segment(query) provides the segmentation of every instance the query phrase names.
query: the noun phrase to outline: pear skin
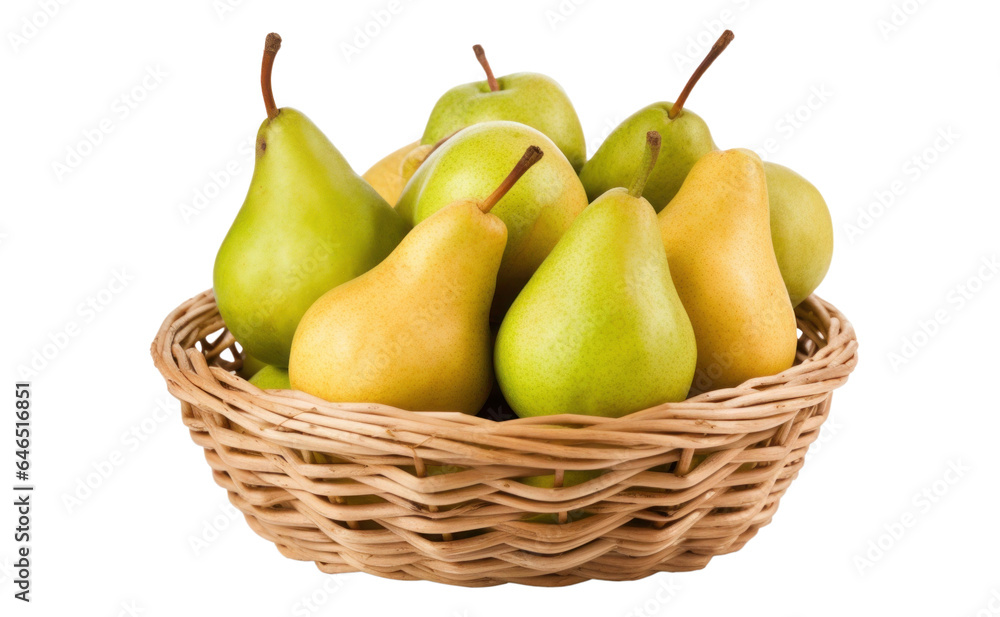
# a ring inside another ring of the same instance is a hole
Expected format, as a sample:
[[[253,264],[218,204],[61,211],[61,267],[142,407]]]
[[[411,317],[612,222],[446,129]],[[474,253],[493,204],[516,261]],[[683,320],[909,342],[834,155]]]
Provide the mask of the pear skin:
[[[262,389],[291,389],[288,373],[287,369],[284,369],[272,366],[266,366],[256,373],[248,382]]]
[[[533,146],[499,187],[483,201],[462,198],[441,209],[415,227],[381,264],[359,277],[329,291],[305,313],[294,338],[289,371],[293,387],[331,401],[378,403],[415,411],[454,411],[475,414],[487,399],[493,383],[491,332],[488,319],[498,272],[508,236],[504,223],[489,211],[543,152]]]
[[[663,140],[661,154],[642,194],[659,213],[678,191],[689,171],[704,154],[717,149],[706,122],[688,109],[672,120],[668,115],[674,103],[661,101],[641,109],[625,120],[610,134],[579,173],[589,199],[593,200],[612,188],[624,186],[634,173],[634,162],[642,156],[642,138],[650,129],[659,132]]]
[[[227,327],[247,353],[272,366],[287,367],[292,339],[300,318],[314,301],[331,288],[364,273],[387,256],[407,232],[409,227],[369,184],[360,177],[328,139],[306,116],[292,108],[276,108],[270,86],[270,72],[281,39],[272,33],[267,40],[262,68],[262,86],[268,117],[262,124],[257,135],[255,164],[247,196],[216,257],[212,280],[217,304]]]
[[[273,121],[265,121],[258,134],[255,167],[247,197],[217,254],[213,277],[216,300],[227,327],[250,354],[272,365],[286,366],[292,338],[301,315],[320,296],[334,286],[358,276],[380,262],[403,237],[409,227],[375,191],[355,173],[337,150],[302,113],[285,107]]]
[[[429,117],[421,143],[428,145],[471,125],[481,122],[501,120],[514,121],[530,126],[541,132],[555,143],[577,172],[583,165],[586,158],[585,139],[580,121],[573,106],[564,90],[552,78],[536,73],[517,73],[495,79],[481,46],[475,45],[474,50],[487,75],[487,80],[457,86],[444,94],[436,103]]]
[[[572,413],[616,417],[671,401],[683,400],[688,394],[695,369],[697,350],[694,332],[673,284],[654,209],[641,195],[643,184],[655,161],[661,137],[652,131],[647,138],[647,155],[641,158],[640,177],[630,190],[616,187],[593,202],[576,220],[513,303],[500,328],[495,345],[495,364],[498,383],[511,408],[521,417]]]
[[[764,164],[768,188],[772,239],[778,264],[793,306],[797,306],[817,288],[824,278],[832,261],[834,238],[832,221],[826,202],[815,186],[794,171],[780,165],[768,162]]]
[[[573,168],[555,144],[539,131],[525,125],[513,122],[498,121],[480,123],[460,131],[435,150],[419,168],[404,189],[396,209],[405,220],[415,225],[449,203],[468,195],[486,194],[509,172],[509,161],[524,151],[528,145],[538,145],[546,155],[532,170],[530,176],[517,183],[491,212],[503,220],[508,230],[508,243],[498,279],[493,312],[494,321],[499,322],[511,303],[574,220],[588,205],[586,194]]]
[[[764,167],[759,157],[748,149],[710,152],[695,164],[676,196],[659,215],[660,230],[676,288],[694,328],[698,357],[694,387],[700,391],[735,386],[749,379],[779,373],[793,365],[797,343],[796,320],[776,259],[771,238],[767,185]]]
[[[400,180],[401,178],[400,194],[416,171],[438,146],[438,144],[433,145],[420,145],[412,150],[402,161],[400,167]],[[398,194],[393,202],[393,206],[398,200]]]
[[[394,206],[405,183],[402,177],[402,168],[403,162],[412,151],[421,146],[418,140],[385,156],[368,169],[362,176],[387,203]]]
[[[690,170],[701,157],[717,148],[704,120],[684,107],[686,100],[700,78],[735,37],[730,30],[725,30],[692,75],[675,102],[654,103],[636,112],[615,128],[579,173],[589,199],[593,200],[612,188],[623,186],[631,179],[633,172],[632,163],[642,155],[642,137],[649,131],[657,131],[662,137],[661,154],[641,193],[659,213],[676,194]]]
[[[416,171],[437,147],[449,137],[446,137],[436,144],[430,145],[423,145],[416,142],[393,153],[380,161],[373,167],[367,171],[363,177],[370,183],[389,204],[395,207],[403,190]]]
[[[621,187],[605,194],[584,211],[524,288],[507,313],[496,339],[495,362],[498,381],[511,408],[521,417],[567,413],[617,417],[669,401],[681,401],[687,396],[695,369],[696,347],[694,332],[674,287],[652,206],[629,196]]]
[[[242,365],[237,374],[241,377],[247,380],[251,378],[257,373],[268,365],[247,353],[244,352]]]
[[[484,403],[492,385],[489,318],[496,274],[508,235],[503,224],[495,215],[484,215],[472,200],[453,203],[418,225],[380,265],[363,275],[329,291],[308,310],[300,324],[293,343],[290,367],[291,383],[296,388],[331,401],[380,403],[414,411],[436,410],[475,413]]]

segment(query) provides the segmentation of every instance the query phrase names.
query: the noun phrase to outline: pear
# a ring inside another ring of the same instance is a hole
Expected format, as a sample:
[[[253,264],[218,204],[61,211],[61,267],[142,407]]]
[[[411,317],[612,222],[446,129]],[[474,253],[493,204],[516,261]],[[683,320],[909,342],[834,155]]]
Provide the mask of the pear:
[[[677,195],[659,215],[660,230],[676,288],[693,326],[697,343],[698,369],[694,384],[699,391],[735,386],[751,378],[775,374],[792,366],[797,343],[795,315],[777,263],[771,238],[767,183],[763,164],[757,154],[745,149],[708,152],[692,169]]]
[[[633,173],[632,162],[641,156],[642,136],[651,130],[660,132],[663,142],[659,162],[649,177],[642,195],[653,205],[657,212],[661,211],[677,192],[690,170],[703,155],[717,149],[705,120],[683,107],[687,98],[702,75],[734,38],[733,33],[726,29],[688,81],[676,102],[658,102],[641,109],[625,120],[611,132],[594,155],[581,170],[580,177],[590,200],[595,199],[611,188],[622,186],[629,181]]]
[[[432,145],[425,145],[415,142],[388,155],[379,161],[362,176],[390,205],[395,206],[404,187],[422,163],[443,143],[452,136],[448,135]]]
[[[770,212],[770,227],[776,258],[793,306],[797,306],[817,288],[825,276],[832,261],[833,247],[833,225],[828,207],[820,192],[809,181],[790,169],[774,163],[765,163]]]
[[[261,389],[291,389],[290,382],[287,369],[280,368],[268,365],[263,368],[247,381]]]
[[[644,156],[630,188],[614,188],[597,199],[580,215],[515,300],[500,327],[495,346],[495,364],[498,383],[511,408],[521,417],[572,413],[616,417],[671,401],[684,400],[690,388],[696,361],[695,334],[673,284],[654,209],[641,195],[643,186],[656,160],[660,136],[650,131]]]
[[[257,373],[268,365],[247,353],[243,352],[243,359],[241,367],[237,372],[239,376],[247,380],[251,379]]]
[[[403,163],[411,154],[414,150],[426,148],[420,145],[418,140],[387,155],[376,163],[363,174],[362,178],[366,180],[387,203],[394,205],[405,183],[402,177],[402,169]]]
[[[480,123],[460,131],[437,149],[419,168],[403,191],[395,208],[408,223],[415,225],[450,203],[471,194],[483,194],[496,186],[508,171],[506,162],[519,155],[528,146],[534,144],[543,150],[545,157],[534,169],[530,177],[519,183],[504,197],[492,212],[505,223],[509,236],[498,279],[492,319],[499,323],[510,304],[576,217],[588,204],[586,194],[572,166],[556,145],[542,133],[526,125],[507,121]]]
[[[271,68],[282,39],[273,33],[267,37],[262,65],[261,83],[267,115],[257,134],[255,165],[248,194],[216,257],[213,280],[216,300],[225,324],[248,353],[271,365],[287,367],[291,342],[298,322],[310,305],[326,291],[369,270],[391,252],[408,230],[408,226],[368,183],[358,176],[334,146],[306,116],[292,108],[276,108],[271,87]]]
[[[414,411],[457,411],[474,415],[484,403],[492,386],[491,334],[488,319],[498,271],[507,239],[506,227],[490,210],[543,153],[533,145],[499,187],[483,201],[463,197],[418,224],[383,262],[365,274],[326,293],[306,312],[294,337],[289,371],[293,387],[331,401],[380,403]]]
[[[487,80],[458,86],[445,93],[434,106],[420,143],[427,145],[433,144],[442,138],[475,123],[494,120],[516,121],[532,127],[549,137],[560,149],[576,171],[580,170],[586,158],[585,139],[580,121],[572,104],[563,89],[552,78],[536,73],[517,73],[496,79],[481,46],[476,44],[473,49],[487,76]]]

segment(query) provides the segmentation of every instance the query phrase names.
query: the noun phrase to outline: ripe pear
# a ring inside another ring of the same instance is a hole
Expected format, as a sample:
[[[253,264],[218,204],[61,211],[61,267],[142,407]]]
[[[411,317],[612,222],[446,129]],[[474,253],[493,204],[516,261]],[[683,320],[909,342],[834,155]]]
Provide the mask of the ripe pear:
[[[508,230],[508,241],[498,279],[492,319],[498,323],[513,300],[578,215],[588,204],[586,194],[570,163],[554,143],[539,131],[516,122],[498,121],[480,123],[460,131],[437,149],[420,167],[405,188],[396,207],[401,216],[413,226],[448,204],[467,195],[484,194],[497,184],[509,170],[507,161],[519,155],[529,145],[538,145],[546,155],[529,176],[517,184],[491,212],[504,222]]]
[[[487,80],[458,86],[445,93],[434,106],[421,141],[425,145],[433,144],[444,137],[473,124],[493,120],[506,120],[518,122],[533,127],[551,139],[568,159],[575,171],[579,171],[586,158],[585,141],[581,124],[573,106],[563,89],[552,78],[536,73],[517,73],[495,79],[482,46],[476,44],[473,49],[487,76]]]
[[[432,145],[423,145],[417,142],[404,147],[386,156],[366,172],[363,176],[390,205],[395,206],[403,189],[419,167],[441,144],[452,136],[448,135]]]
[[[687,397],[694,373],[697,351],[694,332],[673,284],[654,209],[641,195],[642,187],[656,159],[660,136],[650,131],[645,155],[629,189],[614,188],[597,199],[579,216],[516,299],[502,322],[496,341],[495,360],[497,380],[512,409],[521,417],[570,413],[614,417]]]
[[[717,149],[705,120],[683,107],[688,96],[701,76],[733,39],[733,33],[726,29],[688,81],[676,102],[658,102],[641,109],[625,120],[611,132],[594,155],[584,166],[579,175],[589,199],[594,200],[611,188],[623,186],[632,178],[633,162],[641,156],[643,136],[653,129],[661,134],[663,142],[658,163],[648,179],[643,194],[657,212],[661,211],[677,192],[690,170],[703,155]]]
[[[248,353],[271,365],[287,367],[292,338],[301,316],[318,297],[334,286],[358,276],[380,262],[398,244],[409,227],[366,181],[357,176],[345,159],[315,125],[298,110],[275,107],[270,80],[273,61],[282,39],[273,33],[267,37],[262,65],[262,87],[267,115],[257,134],[255,165],[248,194],[217,255],[213,274],[217,304],[227,327]]]
[[[700,391],[735,386],[751,378],[775,374],[792,366],[797,343],[795,315],[779,269],[771,239],[767,183],[763,164],[757,154],[744,149],[708,152],[693,168],[676,196],[659,215],[660,230],[676,288],[693,326],[697,343],[698,371],[693,385]]]
[[[362,176],[388,204],[394,205],[405,183],[402,177],[402,168],[404,160],[415,150],[422,147],[418,140],[389,154],[381,159],[365,172]]]
[[[809,181],[790,169],[774,163],[765,163],[770,212],[770,224],[772,239],[778,264],[793,306],[797,306],[817,288],[825,276],[832,261],[833,247],[833,225],[828,207],[820,192]]]
[[[489,395],[493,380],[489,311],[508,232],[501,220],[489,212],[516,181],[543,153],[532,146],[502,184],[483,201],[463,197],[418,224],[383,262],[365,274],[329,291],[308,310],[298,327],[292,347],[290,373],[293,387],[331,401],[380,403],[414,411],[454,411],[475,414]]]
[[[268,365],[259,371],[248,381],[259,388],[264,389],[291,389],[290,382],[287,369],[272,366]]]

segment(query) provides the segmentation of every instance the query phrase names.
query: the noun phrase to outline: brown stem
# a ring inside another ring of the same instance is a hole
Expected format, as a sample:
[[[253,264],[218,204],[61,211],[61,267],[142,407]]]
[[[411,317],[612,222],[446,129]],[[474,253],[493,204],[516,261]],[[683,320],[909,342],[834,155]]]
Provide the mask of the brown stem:
[[[642,161],[632,182],[629,189],[629,194],[636,198],[640,197],[650,175],[656,163],[660,149],[661,143],[661,135],[656,131],[648,131],[646,137],[646,143]]]
[[[440,139],[428,148],[427,146],[421,146],[408,155],[401,165],[401,170],[404,180],[408,180],[425,161],[440,147],[459,131],[456,131]]]
[[[528,147],[520,160],[509,174],[491,195],[481,202],[480,208],[484,213],[488,213],[503,197],[523,175],[529,169],[543,157],[543,151],[538,147],[533,145]]]
[[[431,149],[428,154],[432,153],[441,146],[462,129],[459,129],[459,131],[455,131],[443,137],[433,144]]]
[[[733,31],[726,29],[713,46],[699,66],[695,70],[677,99],[673,104],[668,113],[669,119],[674,119],[680,114],[687,99],[697,82],[715,60],[725,49],[734,38]]]
[[[278,115],[279,111],[275,103],[271,83],[271,77],[274,60],[277,52],[280,48],[281,44],[281,37],[275,33],[269,33],[266,38],[261,70],[261,86],[268,119],[273,119]]]
[[[488,83],[491,91],[495,92],[499,90],[499,85],[493,73],[485,54],[485,52],[482,46],[477,44],[473,46],[473,48],[477,59],[483,68],[486,74]]]

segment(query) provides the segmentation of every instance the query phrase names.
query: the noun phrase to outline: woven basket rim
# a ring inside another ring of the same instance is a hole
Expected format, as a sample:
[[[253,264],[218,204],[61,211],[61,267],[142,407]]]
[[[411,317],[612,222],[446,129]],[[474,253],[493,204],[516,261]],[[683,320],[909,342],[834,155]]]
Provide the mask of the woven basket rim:
[[[212,343],[205,338],[212,332],[188,332],[192,320],[217,311],[211,288],[183,303],[166,317],[151,347],[152,358],[175,396],[192,403],[206,404],[205,396],[191,397],[192,392],[200,392],[215,400],[216,410],[255,434],[289,442],[296,433],[304,439],[320,436],[314,431],[328,419],[338,422],[367,423],[379,426],[391,437],[393,432],[414,431],[444,438],[477,437],[476,441],[512,439],[548,443],[565,438],[577,443],[588,441],[614,445],[617,435],[631,447],[664,446],[666,436],[673,447],[711,447],[709,435],[763,430],[785,422],[796,410],[813,404],[844,383],[857,362],[857,339],[852,325],[836,308],[813,294],[795,310],[803,333],[795,365],[779,374],[752,379],[736,387],[710,391],[679,402],[666,403],[617,418],[575,414],[495,420],[454,412],[416,412],[380,404],[330,402],[297,390],[261,390],[221,366],[207,366],[206,356],[220,363],[219,355],[228,348],[236,354],[235,341],[227,331]],[[205,354],[193,349],[193,341],[209,347]],[[178,336],[189,341],[187,348],[177,342]],[[803,351],[803,341],[812,341],[811,349]],[[224,328],[220,317],[212,325]]]

